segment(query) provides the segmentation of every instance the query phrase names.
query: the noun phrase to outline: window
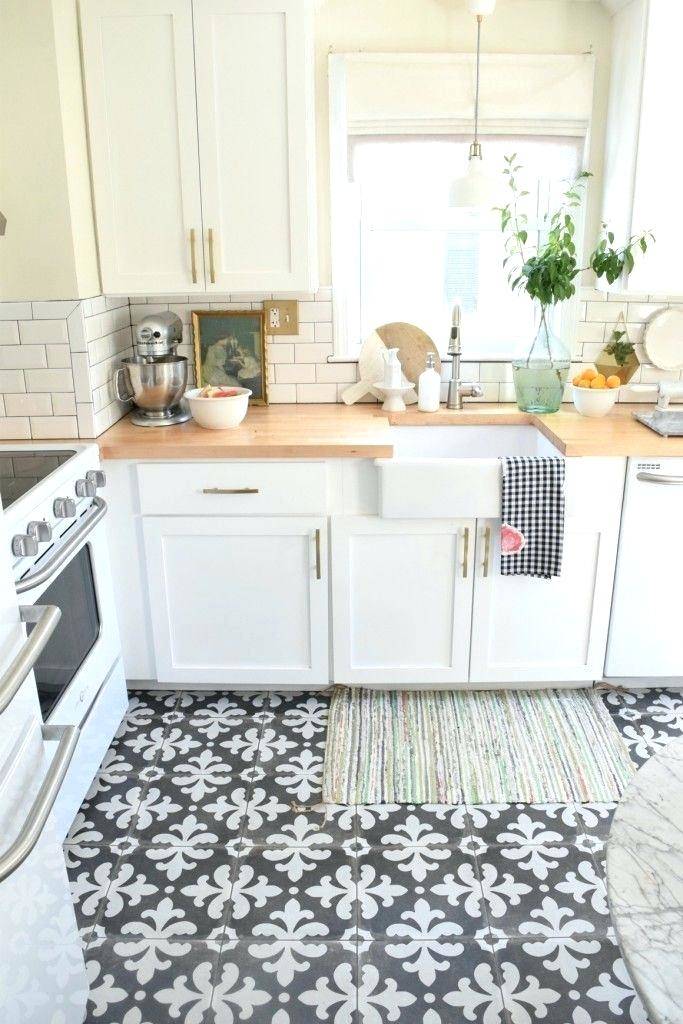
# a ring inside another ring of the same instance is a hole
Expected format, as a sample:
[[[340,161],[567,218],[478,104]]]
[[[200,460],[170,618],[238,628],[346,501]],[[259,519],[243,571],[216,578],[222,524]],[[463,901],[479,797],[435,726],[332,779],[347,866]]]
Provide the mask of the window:
[[[504,247],[497,214],[449,209],[448,200],[449,182],[465,168],[470,137],[375,134],[348,136],[348,183],[345,196],[346,261],[344,297],[348,355],[355,355],[362,340],[380,324],[400,320],[412,322],[427,332],[443,353],[447,346],[453,304],[461,303],[463,355],[468,360],[507,359],[527,349],[534,331],[534,310],[529,298],[511,293],[503,263]],[[503,157],[515,151],[525,168],[524,182],[529,191],[530,231],[559,195],[564,183],[581,169],[584,146],[582,135],[547,135],[531,136],[489,136],[483,140],[486,158],[492,170],[504,167]]]

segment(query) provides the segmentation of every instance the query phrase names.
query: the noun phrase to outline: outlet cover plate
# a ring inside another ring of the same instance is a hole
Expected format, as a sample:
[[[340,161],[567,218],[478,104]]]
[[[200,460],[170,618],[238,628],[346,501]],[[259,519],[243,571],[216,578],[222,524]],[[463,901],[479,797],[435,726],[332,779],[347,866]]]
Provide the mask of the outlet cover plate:
[[[298,300],[270,300],[263,303],[266,335],[298,335]]]

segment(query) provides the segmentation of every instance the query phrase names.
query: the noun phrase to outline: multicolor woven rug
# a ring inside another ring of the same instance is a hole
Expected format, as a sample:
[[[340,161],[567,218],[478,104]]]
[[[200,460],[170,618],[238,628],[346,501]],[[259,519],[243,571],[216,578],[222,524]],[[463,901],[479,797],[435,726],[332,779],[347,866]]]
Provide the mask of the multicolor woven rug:
[[[424,803],[609,802],[619,798],[635,771],[623,741],[599,695],[591,690],[479,691],[386,691],[337,687],[331,701],[323,780],[323,802],[337,804]]]

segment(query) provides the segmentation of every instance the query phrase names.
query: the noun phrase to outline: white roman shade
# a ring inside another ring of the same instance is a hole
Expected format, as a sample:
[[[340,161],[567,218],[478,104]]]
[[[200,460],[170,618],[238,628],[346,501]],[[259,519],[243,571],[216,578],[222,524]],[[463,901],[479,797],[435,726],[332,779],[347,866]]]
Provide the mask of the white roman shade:
[[[474,54],[371,54],[337,54],[330,57],[330,77],[341,79],[346,97],[346,125],[348,134],[403,133],[461,133],[471,126],[474,103],[475,59]],[[546,55],[487,54],[482,57],[480,109],[482,130],[489,133],[537,130],[541,124],[548,133],[585,134],[590,122],[593,100],[594,58],[590,55]]]

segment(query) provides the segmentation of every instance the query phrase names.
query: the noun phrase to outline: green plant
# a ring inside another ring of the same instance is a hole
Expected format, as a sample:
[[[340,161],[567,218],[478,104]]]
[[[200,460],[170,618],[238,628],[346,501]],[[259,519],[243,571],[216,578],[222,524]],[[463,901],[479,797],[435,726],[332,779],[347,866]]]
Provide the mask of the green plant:
[[[513,290],[525,292],[540,304],[542,323],[546,323],[547,308],[571,298],[575,293],[577,276],[591,268],[598,278],[604,277],[612,285],[624,271],[630,271],[635,263],[635,253],[639,250],[644,254],[653,238],[652,232],[632,236],[623,247],[615,246],[615,237],[606,224],[602,225],[602,236],[589,258],[587,267],[580,265],[575,242],[576,228],[574,212],[582,205],[590,172],[584,171],[569,183],[556,210],[545,215],[534,246],[531,242],[527,215],[520,208],[523,199],[530,194],[518,184],[518,174],[523,168],[517,162],[516,153],[506,157],[504,170],[512,196],[510,202],[497,209],[501,218],[501,230],[506,234],[504,266],[508,267],[508,279]]]
[[[627,331],[615,328],[612,333],[604,351],[609,355],[613,356],[618,366],[624,366],[628,359],[635,351],[633,344],[628,339],[622,342],[622,338],[627,335]]]

